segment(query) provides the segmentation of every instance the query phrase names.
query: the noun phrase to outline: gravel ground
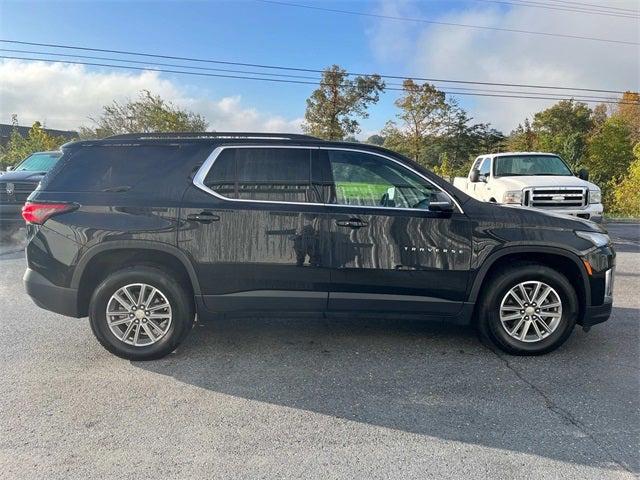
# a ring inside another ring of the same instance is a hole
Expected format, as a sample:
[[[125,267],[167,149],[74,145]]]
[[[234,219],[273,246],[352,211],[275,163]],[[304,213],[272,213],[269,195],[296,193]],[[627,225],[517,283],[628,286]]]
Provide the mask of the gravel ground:
[[[594,327],[587,335],[578,329],[561,350],[539,358],[510,357],[484,348],[469,329],[436,326],[422,322],[252,319],[225,320],[197,326],[180,350],[164,360],[145,363],[124,361],[108,354],[94,339],[86,319],[70,319],[38,309],[23,292],[21,281],[25,260],[15,246],[0,251],[0,477],[9,479],[164,478],[497,478],[636,478],[640,473],[640,327],[640,226],[625,224],[608,226],[619,246],[614,315],[607,323]]]

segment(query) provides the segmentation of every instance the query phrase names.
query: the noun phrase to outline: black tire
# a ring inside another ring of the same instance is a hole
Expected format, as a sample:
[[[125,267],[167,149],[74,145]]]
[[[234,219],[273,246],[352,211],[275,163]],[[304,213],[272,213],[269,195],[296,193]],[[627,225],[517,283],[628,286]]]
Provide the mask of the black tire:
[[[133,266],[111,273],[98,285],[91,298],[89,308],[89,314],[91,327],[98,341],[110,352],[122,358],[130,360],[152,360],[161,358],[174,351],[191,330],[194,321],[195,311],[193,299],[184,286],[179,283],[168,273],[158,268],[147,266]],[[164,336],[155,343],[143,346],[135,346],[125,343],[113,334],[107,323],[106,314],[107,305],[112,295],[123,286],[133,283],[143,283],[157,288],[167,299],[171,307],[172,316],[169,328]]]
[[[567,340],[575,326],[579,310],[577,296],[575,290],[565,276],[557,271],[544,265],[528,263],[514,263],[491,277],[483,287],[484,292],[479,309],[478,325],[481,336],[505,352],[515,355],[541,355],[557,349]],[[509,290],[520,283],[526,281],[540,281],[552,287],[557,293],[562,303],[562,314],[559,324],[551,334],[541,340],[532,343],[521,341],[510,336],[504,328],[500,319],[500,303]]]

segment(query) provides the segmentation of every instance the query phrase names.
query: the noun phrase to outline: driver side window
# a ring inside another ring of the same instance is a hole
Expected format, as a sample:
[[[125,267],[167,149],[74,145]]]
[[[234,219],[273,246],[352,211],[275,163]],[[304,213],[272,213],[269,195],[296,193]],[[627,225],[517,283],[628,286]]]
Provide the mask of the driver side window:
[[[342,205],[357,206],[369,206],[393,208],[407,208],[428,209],[430,201],[438,201],[441,193],[439,189],[411,171],[405,169],[395,163],[380,156],[345,150],[328,150],[328,155],[335,188],[335,203]]]
[[[479,174],[486,177],[489,176],[491,163],[491,158],[486,157],[482,162],[479,169]]]

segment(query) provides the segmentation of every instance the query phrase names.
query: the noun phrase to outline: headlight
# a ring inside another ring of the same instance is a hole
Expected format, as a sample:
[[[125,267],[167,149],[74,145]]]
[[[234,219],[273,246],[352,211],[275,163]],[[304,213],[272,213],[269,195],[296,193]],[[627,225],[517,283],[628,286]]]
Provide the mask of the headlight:
[[[594,204],[602,203],[601,202],[601,191],[599,190],[590,190],[589,193],[589,203]]]
[[[502,203],[509,204],[521,204],[522,202],[522,191],[508,191],[503,194]]]
[[[582,231],[575,231],[576,235],[591,242],[597,247],[601,247],[606,245],[610,243],[610,239],[608,235],[602,233]]]

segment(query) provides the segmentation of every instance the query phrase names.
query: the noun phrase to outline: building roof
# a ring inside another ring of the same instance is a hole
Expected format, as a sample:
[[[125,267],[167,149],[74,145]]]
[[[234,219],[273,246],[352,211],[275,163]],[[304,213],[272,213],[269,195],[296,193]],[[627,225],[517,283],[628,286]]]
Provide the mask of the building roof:
[[[18,133],[22,136],[27,136],[29,131],[32,128],[29,126],[16,126],[8,124],[0,124],[0,137],[4,139],[9,137],[14,129],[17,129]],[[46,128],[43,128],[44,131],[50,135],[55,136],[61,136],[67,138],[73,138],[78,137],[78,133],[75,131],[62,130]]]

